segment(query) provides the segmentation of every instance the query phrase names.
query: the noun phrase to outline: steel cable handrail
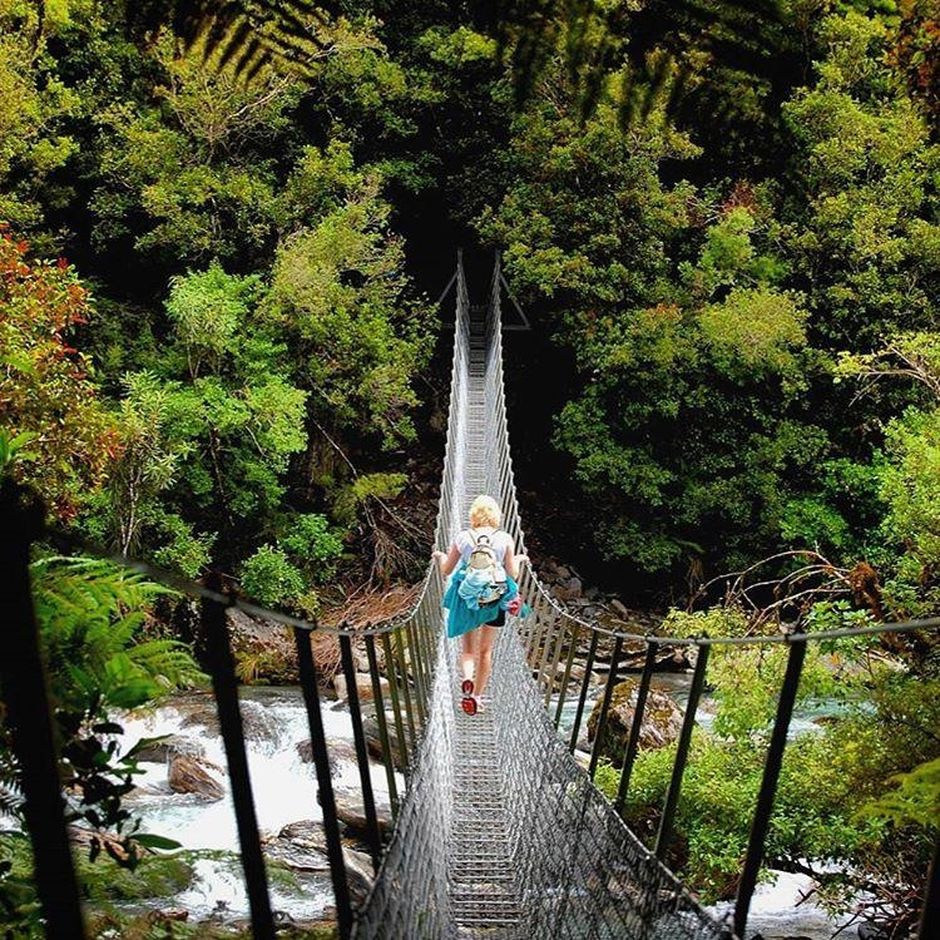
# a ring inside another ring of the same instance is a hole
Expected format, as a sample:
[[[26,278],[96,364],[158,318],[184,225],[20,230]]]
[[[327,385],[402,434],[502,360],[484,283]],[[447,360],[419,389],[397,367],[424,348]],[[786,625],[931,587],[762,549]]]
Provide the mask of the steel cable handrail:
[[[787,669],[738,896],[734,932],[743,937],[805,649],[809,641],[936,628],[940,618],[827,631],[746,637],[677,637],[635,634],[605,627],[572,614],[553,597],[528,564],[518,581],[531,613],[500,634],[492,683],[494,709],[502,716],[495,739],[506,812],[504,837],[514,853],[519,917],[508,936],[626,936],[654,934],[666,940],[722,940],[729,931],[706,913],[662,862],[670,836],[710,648],[716,645],[790,644]],[[255,937],[273,938],[275,932],[247,764],[225,610],[231,607],[293,628],[309,725],[341,937],[367,937],[456,936],[456,906],[450,895],[449,840],[457,825],[450,802],[459,771],[453,695],[456,681],[452,649],[442,629],[443,580],[431,561],[409,611],[367,627],[329,626],[258,605],[143,562],[111,557],[115,562],[203,599],[202,617],[232,788]],[[497,258],[483,330],[472,343],[469,298],[461,261],[453,280],[457,294],[452,380],[435,544],[443,549],[464,521],[469,501],[481,488],[498,499],[504,510],[503,526],[526,552],[510,449],[504,381],[500,296],[501,272]],[[657,648],[672,645],[698,648],[693,679],[655,849],[647,849],[621,819]],[[343,853],[309,634],[314,631],[338,636],[366,820],[365,839],[380,868],[366,900],[355,913]],[[643,642],[647,655],[614,806],[592,784],[624,642]],[[395,828],[383,854],[351,640],[363,637]],[[600,636],[614,640],[587,772],[573,757]],[[589,631],[590,639],[570,745],[556,734],[581,629]],[[36,857],[66,830],[53,800],[49,825],[32,833]],[[31,535],[24,532],[15,546],[21,601],[29,595],[26,562]],[[53,911],[67,879],[48,877],[40,874],[44,910]],[[19,712],[35,714],[44,710],[35,687],[16,694]],[[51,740],[21,749],[29,760],[51,758]],[[552,722],[547,711],[567,645],[565,669]],[[13,638],[30,639],[32,629],[16,610]],[[399,803],[396,793],[396,753],[408,788]],[[38,768],[26,788],[29,805],[45,773]],[[52,533],[65,546],[81,543],[72,533]],[[384,656],[384,675],[379,672],[377,654]]]

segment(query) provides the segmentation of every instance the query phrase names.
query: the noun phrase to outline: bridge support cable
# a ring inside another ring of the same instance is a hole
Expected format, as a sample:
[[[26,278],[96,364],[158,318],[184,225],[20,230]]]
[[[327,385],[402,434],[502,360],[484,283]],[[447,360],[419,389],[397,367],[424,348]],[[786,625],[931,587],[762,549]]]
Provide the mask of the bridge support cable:
[[[268,611],[210,585],[196,584],[137,560],[113,559],[129,568],[201,599],[216,654],[208,658],[225,742],[255,936],[270,936],[272,917],[245,754],[225,614],[229,607],[288,626],[294,633],[340,937],[379,940],[521,940],[563,937],[606,940],[728,940],[733,930],[706,913],[664,864],[711,645],[790,642],[791,651],[736,904],[735,930],[742,936],[762,856],[806,641],[888,632],[937,629],[940,619],[783,637],[679,638],[636,635],[577,618],[549,593],[529,565],[518,580],[529,613],[508,621],[497,637],[487,710],[471,718],[460,710],[456,644],[447,640],[441,603],[445,585],[432,563],[410,611],[397,619],[358,628],[321,626],[283,611]],[[456,310],[451,389],[435,545],[444,550],[465,523],[472,498],[484,492],[498,499],[519,553],[527,549],[510,451],[503,369],[502,276],[497,258],[487,304],[472,307],[460,258],[453,284]],[[658,652],[682,644],[697,649],[694,677],[655,847],[647,848],[622,820]],[[51,937],[81,937],[81,912],[66,837],[56,759],[48,720],[39,739],[13,736],[25,783],[28,822],[37,860],[37,883]],[[359,770],[365,833],[378,870],[371,884],[343,846],[311,638],[313,633],[338,635]],[[2,678],[14,732],[23,715],[49,716],[28,589],[29,528],[24,522],[3,543],[11,587],[0,597],[14,630],[16,656],[4,658]],[[612,751],[604,739],[623,654],[646,653],[628,740],[618,764],[623,770],[614,805],[594,785],[594,775]],[[939,889],[936,859],[931,869],[919,939],[935,937]],[[383,834],[375,800],[385,786],[395,827]],[[364,646],[373,702],[358,693],[359,649]],[[57,542],[85,554],[97,554],[70,535],[57,532]],[[594,744],[586,755],[581,731],[588,708]],[[385,768],[372,777],[367,751],[381,758]],[[366,732],[373,720],[377,738]]]
[[[398,822],[371,895],[358,916],[353,936],[366,938],[433,937],[455,938],[656,937],[665,940],[717,940],[729,933],[696,904],[676,879],[628,829],[559,736],[549,708],[561,662],[567,686],[582,631],[541,587],[532,569],[524,569],[519,588],[532,610],[526,619],[510,619],[497,638],[487,711],[470,718],[459,710],[455,644],[439,641],[425,733],[418,746]],[[487,305],[481,310],[470,306],[462,265],[458,265],[456,331],[450,411],[436,546],[446,548],[465,523],[471,500],[484,491],[501,502],[504,528],[513,535],[519,552],[525,552],[525,537],[516,495],[505,404],[500,303],[501,272],[496,264]],[[583,716],[591,677],[590,661],[583,673],[579,710]],[[440,637],[444,634],[440,611],[423,613]],[[590,648],[596,651],[600,636],[592,630]],[[431,574],[440,598],[441,581]]]

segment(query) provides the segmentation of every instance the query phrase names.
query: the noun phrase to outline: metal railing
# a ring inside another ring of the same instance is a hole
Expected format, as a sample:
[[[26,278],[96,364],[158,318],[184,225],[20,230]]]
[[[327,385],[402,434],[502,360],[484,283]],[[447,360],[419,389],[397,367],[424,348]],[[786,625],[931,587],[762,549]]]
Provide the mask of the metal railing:
[[[655,858],[662,860],[672,837],[697,709],[704,688],[709,652],[715,646],[787,645],[788,657],[770,737],[734,907],[733,930],[737,938],[745,936],[750,905],[761,866],[807,644],[873,635],[940,631],[940,617],[856,628],[784,633],[768,636],[714,637],[678,637],[636,633],[608,628],[573,615],[554,597],[530,567],[526,568],[520,591],[535,612],[521,632],[527,662],[543,692],[546,709],[555,693],[554,726],[558,729],[576,665],[583,676],[577,691],[577,705],[568,748],[574,754],[584,716],[590,684],[594,681],[599,641],[613,643],[606,678],[599,696],[600,707],[587,771],[593,781],[602,751],[613,691],[620,679],[621,661],[625,643],[642,644],[644,658],[630,730],[619,766],[620,778],[614,809],[624,814],[658,650],[664,647],[690,647],[696,649],[696,659],[671,776],[653,848]],[[488,393],[496,420],[495,434],[499,459],[495,477],[488,482],[507,512],[507,528],[525,552],[511,458],[503,378],[502,331],[500,327],[500,273],[498,257],[490,305],[489,348],[492,376]],[[931,865],[925,875],[925,900],[918,931],[919,940],[940,937],[940,868],[940,838]],[[561,681],[557,671],[563,661]],[[586,650],[582,651],[584,638],[588,638]]]
[[[227,593],[218,582],[195,584],[141,562],[117,561],[200,599],[202,631],[225,750],[254,937],[272,938],[275,928],[247,760],[227,618],[229,607],[279,623],[292,630],[307,717],[340,937],[444,937],[454,933],[446,854],[439,849],[450,837],[454,821],[446,803],[454,784],[454,767],[440,755],[453,754],[455,736],[449,649],[442,632],[442,582],[430,565],[412,609],[402,617],[363,629],[331,628],[255,605]],[[759,871],[807,642],[876,633],[936,629],[940,620],[774,637],[686,638],[630,634],[577,618],[559,604],[528,565],[520,576],[520,592],[533,612],[515,624],[521,647],[500,641],[502,679],[494,672],[494,686],[506,709],[534,725],[543,719],[559,729],[565,702],[576,695],[575,720],[566,746],[520,755],[519,726],[501,731],[500,745],[520,756],[515,775],[504,784],[519,817],[530,799],[576,814],[566,821],[566,842],[555,854],[533,845],[539,834],[518,818],[512,824],[523,877],[521,895],[539,928],[532,936],[556,936],[579,902],[572,881],[592,877],[576,849],[586,834],[630,858],[626,868],[610,858],[603,878],[620,886],[603,903],[628,908],[631,916],[606,922],[632,924],[657,914],[655,896],[638,906],[623,888],[630,878],[648,877],[657,894],[669,893],[674,931],[663,936],[706,936],[711,927],[661,863],[671,838],[710,648],[720,644],[785,643],[790,650],[738,889],[733,930],[745,937],[749,905]],[[34,847],[37,886],[48,937],[84,937],[81,907],[68,841],[53,732],[33,617],[28,568],[31,546],[44,540],[39,521],[9,484],[0,492],[0,516],[9,524],[0,545],[0,570],[5,571],[0,606],[7,639],[0,669],[16,754],[22,769],[27,827]],[[467,504],[477,488],[496,497],[504,509],[504,526],[522,553],[526,549],[510,451],[504,384],[500,300],[502,277],[497,259],[485,319],[472,326],[466,280],[459,259],[455,278],[457,305],[449,414],[435,544],[445,549],[466,516]],[[666,646],[694,646],[697,656],[669,786],[654,845],[649,851],[618,822],[627,800],[658,650]],[[352,895],[321,713],[320,681],[310,642],[311,631],[336,633],[346,685],[365,820],[364,837],[378,875],[366,897]],[[632,724],[620,762],[619,792],[610,806],[593,786],[625,644],[642,642],[645,651]],[[354,644],[366,653],[376,727],[394,824],[390,838],[381,833],[372,782],[364,710],[357,688]],[[578,770],[573,759],[601,643],[613,644],[587,771]],[[940,936],[938,866],[935,859],[928,878],[920,940]],[[471,463],[469,428],[483,420],[485,459]],[[535,700],[515,671],[517,663],[537,684],[541,720],[530,706]],[[561,901],[551,904],[530,895],[545,894],[548,877],[560,879]],[[471,396],[471,372],[484,384],[482,402]],[[400,793],[395,769],[403,771],[407,787]],[[403,892],[420,881],[420,891]],[[578,916],[601,917],[584,909]],[[553,715],[545,717],[555,695]]]

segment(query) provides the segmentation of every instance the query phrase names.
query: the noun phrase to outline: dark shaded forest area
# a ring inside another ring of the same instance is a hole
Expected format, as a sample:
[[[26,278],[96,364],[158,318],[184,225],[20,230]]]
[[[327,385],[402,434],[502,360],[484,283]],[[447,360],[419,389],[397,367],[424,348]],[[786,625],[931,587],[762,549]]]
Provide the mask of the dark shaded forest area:
[[[940,7],[935,0],[785,0],[763,3],[608,0],[531,3],[346,1],[312,8],[297,48],[267,3],[241,3],[246,18],[214,33],[181,3],[0,0],[0,470],[39,494],[53,527],[112,552],[145,559],[194,579],[219,570],[244,596],[309,617],[340,609],[353,590],[419,581],[430,552],[447,408],[452,300],[434,306],[463,247],[474,294],[483,299],[495,250],[532,331],[506,334],[509,422],[522,505],[535,548],[637,607],[668,609],[664,630],[745,634],[787,621],[812,630],[940,615]],[[801,692],[865,703],[794,752],[772,841],[779,866],[812,867],[833,910],[848,911],[861,886],[882,900],[867,913],[894,937],[910,928],[940,804],[940,645],[922,637],[816,655]],[[70,735],[86,716],[148,702],[201,676],[159,590],[143,580],[126,585],[108,566],[47,557],[37,560],[44,634]],[[753,728],[768,726],[783,660],[717,656],[708,676],[724,711],[701,748],[683,827],[685,873],[708,900],[729,896],[748,826],[714,788],[720,779],[752,794],[761,768]],[[668,778],[667,748],[640,756],[637,825],[661,796]],[[16,767],[2,758],[0,808],[16,809]],[[102,619],[94,637],[69,619],[92,607]],[[730,596],[721,574],[752,570]],[[835,858],[848,866],[829,878],[814,860]],[[846,805],[849,793],[871,800],[862,818]],[[24,911],[11,888],[5,910]]]

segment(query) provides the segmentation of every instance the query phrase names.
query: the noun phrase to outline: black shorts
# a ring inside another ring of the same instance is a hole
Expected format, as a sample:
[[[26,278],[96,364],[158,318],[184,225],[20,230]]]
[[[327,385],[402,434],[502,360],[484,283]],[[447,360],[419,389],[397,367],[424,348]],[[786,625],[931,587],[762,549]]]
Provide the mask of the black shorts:
[[[499,627],[505,626],[506,611],[502,608],[500,608],[496,618],[492,621],[485,624],[486,626]]]

